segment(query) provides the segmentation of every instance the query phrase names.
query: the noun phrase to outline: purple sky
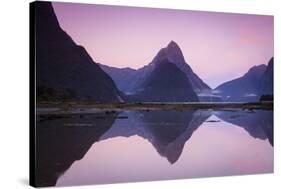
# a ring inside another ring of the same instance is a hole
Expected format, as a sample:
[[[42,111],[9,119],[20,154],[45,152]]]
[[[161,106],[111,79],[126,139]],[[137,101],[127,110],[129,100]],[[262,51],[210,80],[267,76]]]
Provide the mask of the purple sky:
[[[87,4],[61,3],[53,3],[54,8],[60,24],[63,29],[70,35],[77,44],[84,46],[95,61],[107,65],[117,67],[126,67],[139,68],[149,63],[161,48],[166,46],[173,39],[182,49],[186,61],[199,76],[208,84],[213,88],[225,81],[233,79],[241,76],[253,65],[266,64],[273,55],[273,17],[269,16],[238,14],[221,13],[179,10],[159,9],[128,7],[95,5]]]

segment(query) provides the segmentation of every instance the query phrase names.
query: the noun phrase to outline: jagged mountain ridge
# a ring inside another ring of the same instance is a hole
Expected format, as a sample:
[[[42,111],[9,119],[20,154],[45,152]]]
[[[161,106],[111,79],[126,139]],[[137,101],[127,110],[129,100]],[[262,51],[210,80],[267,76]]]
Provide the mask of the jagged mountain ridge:
[[[210,90],[210,87],[205,83],[195,74],[191,68],[186,62],[182,52],[180,48],[175,41],[171,41],[166,47],[161,49],[149,64],[139,69],[117,68],[107,66],[100,64],[101,68],[108,74],[111,76],[120,90],[126,93],[135,93],[143,89],[143,84],[146,79],[151,73],[154,69],[156,65],[160,63],[162,60],[166,59],[174,64],[183,72],[184,72],[189,79],[192,85],[193,89],[196,93],[199,93],[206,90]]]

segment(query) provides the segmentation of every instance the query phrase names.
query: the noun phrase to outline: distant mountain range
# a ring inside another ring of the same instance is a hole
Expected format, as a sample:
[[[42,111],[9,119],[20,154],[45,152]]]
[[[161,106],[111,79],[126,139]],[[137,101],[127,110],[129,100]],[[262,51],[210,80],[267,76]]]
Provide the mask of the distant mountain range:
[[[128,94],[135,93],[142,91],[144,86],[144,82],[148,76],[152,73],[156,66],[158,64],[164,60],[168,60],[175,65],[186,75],[192,85],[193,90],[197,93],[199,93],[206,90],[210,90],[210,87],[205,83],[195,74],[191,68],[186,62],[184,58],[183,54],[179,46],[172,40],[166,47],[161,49],[149,64],[137,70],[129,68],[116,68],[107,66],[100,64],[101,68],[108,74],[112,77],[116,84],[118,88]]]
[[[261,95],[273,94],[273,59],[272,57],[267,66],[263,64],[264,65],[255,66],[249,69],[248,72],[241,77],[224,83],[215,88],[214,91],[217,95],[221,96],[222,100],[225,101],[237,102],[238,101],[245,102],[254,101],[258,101]]]
[[[186,86],[186,89],[191,93],[195,92],[197,96],[196,98],[180,98],[173,100],[176,101],[212,101],[216,102],[227,101],[231,101],[236,102],[240,101],[245,102],[258,101],[261,95],[266,94],[273,94],[273,58],[269,61],[268,66],[264,65],[255,66],[249,69],[248,72],[239,78],[223,83],[213,90],[197,76],[186,62],[182,52],[178,45],[172,40],[167,47],[161,49],[149,64],[139,69],[123,68],[115,68],[99,64],[104,71],[111,76],[120,90],[131,96],[137,97],[130,100],[134,101],[149,101],[156,98],[159,101],[165,101],[163,97],[156,95],[158,85],[161,86],[161,81],[167,83],[173,83],[173,85],[178,82],[176,78],[169,77],[164,76],[164,71],[160,72],[154,70],[160,69],[158,65],[168,61],[179,69],[180,72],[184,73],[189,81],[184,81],[191,84],[192,88]],[[154,78],[154,77],[158,78],[159,84],[154,83],[154,98],[149,99],[148,91],[152,92],[147,87],[147,81],[150,77]],[[175,96],[174,94],[179,97],[182,92],[172,87],[166,89],[165,94],[168,96]],[[164,92],[158,89],[158,94],[163,94]],[[153,74],[157,73],[157,76],[150,76]],[[171,74],[175,77],[177,77],[176,74]],[[166,80],[174,80],[172,81],[168,81]]]
[[[38,2],[34,4],[35,8],[35,28],[36,34],[35,38],[36,70],[36,91],[37,100],[45,101],[74,99],[75,100],[90,100],[98,102],[120,102],[124,101],[143,102],[187,102],[210,101],[257,101],[262,94],[273,94],[273,58],[269,61],[268,66],[262,65],[252,67],[246,74],[239,78],[224,83],[213,90],[198,76],[186,62],[182,52],[176,42],[172,41],[165,47],[160,50],[150,63],[140,69],[122,68],[117,68],[95,63],[84,48],[76,44],[67,33],[62,30],[60,26],[52,6],[50,2]]]
[[[136,85],[137,79],[139,76],[139,71],[136,70],[131,68],[120,68],[112,67],[105,65],[99,63],[98,65],[100,66],[102,70],[106,72],[114,81],[119,90],[125,92],[126,94],[130,94],[133,93]]]
[[[185,62],[181,51],[175,42],[172,41],[167,47],[160,50],[160,51],[150,64],[138,70],[134,70],[129,68],[121,69],[108,67],[96,64],[82,46],[76,45],[69,35],[65,32],[60,27],[52,6],[50,2],[41,2],[33,5],[35,6],[36,52],[36,82],[37,100],[49,101],[56,100],[67,100],[71,99],[80,100],[91,100],[99,102],[119,102],[124,100],[131,101],[159,101],[163,102],[168,101],[174,102],[189,101],[199,101],[193,89],[201,90],[209,87],[201,81],[198,77]],[[126,87],[130,91],[134,91],[134,95],[125,96],[120,90],[126,91]],[[118,83],[119,89],[116,87],[115,83]]]
[[[100,102],[118,102],[122,100],[120,96],[121,94],[115,85],[114,81],[95,63],[83,47],[76,44],[67,33],[62,30],[50,2],[37,2],[34,4],[35,16],[35,27],[36,33],[35,37],[36,63],[36,72],[37,100],[78,99],[94,100]]]

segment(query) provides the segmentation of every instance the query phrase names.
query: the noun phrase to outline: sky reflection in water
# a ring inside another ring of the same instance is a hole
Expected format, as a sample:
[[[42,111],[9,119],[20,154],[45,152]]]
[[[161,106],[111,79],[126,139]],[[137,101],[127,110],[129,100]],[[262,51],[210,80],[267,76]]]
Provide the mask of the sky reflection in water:
[[[254,113],[242,111],[198,111],[184,111],[180,112],[176,111],[128,112],[123,112],[121,116],[128,116],[128,119],[116,119],[112,126],[101,136],[98,142],[94,143],[82,159],[73,163],[70,167],[57,181],[57,186],[125,182],[172,179],[248,174],[267,173],[273,172],[273,148],[271,144],[273,140],[273,116],[272,111],[258,111]]]

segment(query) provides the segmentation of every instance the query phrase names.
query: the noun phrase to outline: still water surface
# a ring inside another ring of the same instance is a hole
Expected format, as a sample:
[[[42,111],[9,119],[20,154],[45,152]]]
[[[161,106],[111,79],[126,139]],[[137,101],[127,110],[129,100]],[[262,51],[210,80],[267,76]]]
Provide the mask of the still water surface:
[[[126,111],[118,114],[102,115],[93,114],[76,116],[68,116],[57,119],[41,121],[37,126],[41,128],[38,133],[46,140],[49,136],[52,141],[48,143],[42,139],[38,143],[46,149],[39,152],[38,157],[41,163],[38,169],[40,180],[37,181],[43,185],[55,185],[59,186],[126,182],[203,177],[247,174],[268,173],[273,172],[273,111],[254,111],[230,110],[220,111],[204,110],[172,111],[155,110],[157,111]],[[52,153],[55,157],[47,157]]]

